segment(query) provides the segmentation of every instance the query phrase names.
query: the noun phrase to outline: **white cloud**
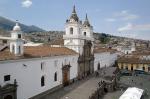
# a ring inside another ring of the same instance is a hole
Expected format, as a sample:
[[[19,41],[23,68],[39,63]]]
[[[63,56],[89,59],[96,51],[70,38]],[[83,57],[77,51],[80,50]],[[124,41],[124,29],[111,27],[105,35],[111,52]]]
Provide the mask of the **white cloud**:
[[[111,22],[113,22],[117,20],[114,18],[107,18],[106,21]]]
[[[128,24],[124,26],[117,29],[119,32],[132,31],[150,31],[150,24],[144,24],[138,25],[134,25],[130,23],[128,23]]]
[[[118,30],[119,32],[131,30],[133,27],[134,26],[130,23],[126,24],[128,25],[118,28]]]
[[[139,18],[139,16],[135,14],[129,13],[129,11],[125,10],[120,11],[122,12],[116,13],[115,12],[115,17],[120,18],[122,20],[128,21],[129,20],[134,20]]]
[[[121,12],[113,13],[115,14],[111,17],[113,18],[110,18],[104,19],[108,22],[112,22],[120,20],[127,21],[129,21],[137,19],[140,17],[138,15],[129,13],[129,11],[127,10],[122,10]]]
[[[22,7],[28,8],[32,5],[32,1],[30,0],[23,0],[22,5]]]

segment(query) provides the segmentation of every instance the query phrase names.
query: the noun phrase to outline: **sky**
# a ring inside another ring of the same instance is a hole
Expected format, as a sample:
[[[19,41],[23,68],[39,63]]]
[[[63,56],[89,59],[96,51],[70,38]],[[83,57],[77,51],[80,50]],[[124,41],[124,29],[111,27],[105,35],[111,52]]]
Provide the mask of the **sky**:
[[[6,18],[14,20],[20,20],[18,21],[27,25],[35,25],[49,31],[50,30],[66,30],[64,29],[65,21],[70,17],[74,4],[76,7],[76,11],[80,20],[84,21],[87,12],[88,16],[90,22],[94,29],[94,32],[101,32],[114,35],[120,36],[124,36],[134,38],[138,38],[148,40],[150,40],[150,0],[0,0],[0,16],[6,17]]]

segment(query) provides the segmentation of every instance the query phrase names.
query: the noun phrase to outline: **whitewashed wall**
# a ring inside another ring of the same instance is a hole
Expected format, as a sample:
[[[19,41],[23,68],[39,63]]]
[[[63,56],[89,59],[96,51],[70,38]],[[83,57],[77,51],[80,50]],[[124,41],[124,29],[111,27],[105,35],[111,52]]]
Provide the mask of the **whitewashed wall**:
[[[77,77],[78,64],[77,63],[78,55],[73,55],[75,56],[58,56],[46,58],[34,59],[27,60],[27,59],[22,60],[8,61],[10,62],[6,61],[0,62],[0,85],[2,86],[6,84],[7,83],[13,83],[14,79],[16,79],[18,83],[17,94],[17,99],[27,99],[31,97],[41,93],[54,87],[58,85],[62,84],[62,64],[69,64],[69,62],[71,66],[70,71],[70,79]],[[4,82],[4,75],[11,75],[11,80],[8,82]],[[45,80],[45,86],[43,87],[41,87],[41,78],[44,74]],[[57,72],[57,80],[55,83],[54,78],[54,73]],[[42,71],[41,68],[41,62],[44,62],[44,68]],[[55,66],[55,61],[59,61],[58,62],[57,66]],[[27,66],[24,66],[25,65]]]
[[[94,53],[95,60],[94,61],[94,71],[96,71],[98,67],[97,68],[98,64],[99,62],[100,64],[100,68],[107,66],[106,67],[112,66],[115,62],[116,59],[117,61],[117,54],[116,53],[104,52],[102,53]]]

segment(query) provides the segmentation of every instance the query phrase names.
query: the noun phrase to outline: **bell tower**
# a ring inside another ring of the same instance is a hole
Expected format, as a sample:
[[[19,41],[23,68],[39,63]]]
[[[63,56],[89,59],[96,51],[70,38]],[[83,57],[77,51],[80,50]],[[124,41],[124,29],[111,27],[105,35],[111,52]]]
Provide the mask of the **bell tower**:
[[[93,54],[94,45],[93,41],[94,43],[93,32],[93,26],[91,26],[90,22],[89,22],[87,14],[86,15],[85,20],[82,26],[82,34],[85,38],[86,41],[90,41],[91,43],[91,54]]]
[[[64,42],[64,46],[77,52],[78,53],[82,53],[84,42],[84,38],[82,36],[81,29],[82,25],[82,21],[80,21],[77,15],[76,10],[74,5],[72,13],[69,19],[66,20],[65,29],[65,35],[63,35]]]
[[[19,56],[23,55],[24,51],[23,44],[22,36],[22,32],[18,22],[17,20],[15,27],[14,25],[13,29],[11,33],[11,37],[10,48],[10,52],[17,56]]]

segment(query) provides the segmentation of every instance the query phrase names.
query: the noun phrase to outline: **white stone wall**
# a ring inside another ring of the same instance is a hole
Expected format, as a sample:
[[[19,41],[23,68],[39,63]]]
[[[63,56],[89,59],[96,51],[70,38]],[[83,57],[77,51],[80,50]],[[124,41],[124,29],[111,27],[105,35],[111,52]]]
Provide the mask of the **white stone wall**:
[[[2,86],[6,84],[7,83],[13,83],[14,79],[16,79],[18,83],[17,94],[17,99],[27,99],[41,93],[54,87],[58,85],[62,84],[62,64],[69,64],[69,62],[71,66],[70,71],[70,79],[77,77],[78,64],[77,63],[78,55],[75,55],[71,56],[58,56],[46,58],[34,59],[27,60],[27,59],[22,60],[6,61],[0,62],[0,85]],[[11,75],[11,80],[7,82],[4,82],[4,75]],[[43,87],[41,87],[41,77],[44,76],[45,78],[45,86]],[[55,83],[54,78],[54,73],[57,72],[57,80]],[[44,62],[44,65],[43,70],[41,70],[41,62]],[[57,66],[55,66],[55,61],[57,61]]]
[[[108,67],[113,65],[117,59],[117,54],[115,53],[111,54],[110,52],[104,52],[102,53],[94,53],[95,60],[94,61],[94,71],[98,70],[97,69],[98,63],[100,63],[100,68],[105,67],[105,66]]]

